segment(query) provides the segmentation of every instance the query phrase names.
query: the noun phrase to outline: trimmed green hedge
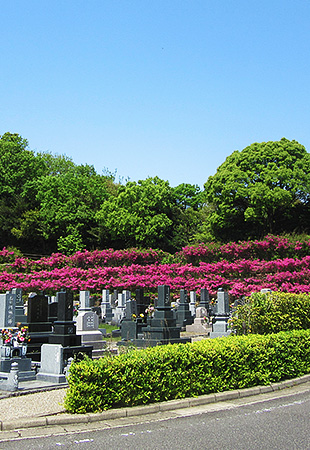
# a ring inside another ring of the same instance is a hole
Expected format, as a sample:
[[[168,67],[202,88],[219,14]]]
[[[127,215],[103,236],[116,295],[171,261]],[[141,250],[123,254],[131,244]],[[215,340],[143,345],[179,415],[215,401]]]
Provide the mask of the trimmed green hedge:
[[[72,364],[70,368],[69,387],[65,400],[65,409],[71,413],[98,412],[112,408],[139,405],[218,392],[267,384],[300,376],[310,372],[310,330],[303,330],[264,335],[232,336],[213,340],[207,339],[189,344],[182,344],[152,347],[141,350],[135,350],[113,357],[96,360],[86,359]]]
[[[259,293],[254,293],[250,296],[243,299],[243,304],[238,306],[237,310],[233,315],[231,321],[231,327],[238,335],[243,334],[266,334],[293,330],[310,329],[310,295],[305,293],[301,294],[278,292],[272,292],[267,294]]]

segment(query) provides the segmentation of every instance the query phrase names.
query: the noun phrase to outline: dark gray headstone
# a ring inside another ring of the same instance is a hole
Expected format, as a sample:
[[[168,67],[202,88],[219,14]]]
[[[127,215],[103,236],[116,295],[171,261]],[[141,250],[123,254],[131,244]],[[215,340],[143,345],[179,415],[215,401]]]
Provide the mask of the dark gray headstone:
[[[158,286],[158,296],[156,308],[158,309],[167,308],[171,308],[170,289],[170,287],[166,285],[162,285]]]
[[[57,317],[58,321],[62,322],[67,321],[72,321],[73,319],[73,294],[70,292],[60,291],[62,292],[57,292],[56,297],[58,304],[58,310]]]
[[[134,315],[137,316],[137,308],[136,301],[134,300],[128,300],[126,303],[126,309],[125,320],[133,320],[133,317]]]
[[[41,294],[38,294],[28,298],[28,308],[27,319],[28,323],[48,322],[48,299],[45,295]]]

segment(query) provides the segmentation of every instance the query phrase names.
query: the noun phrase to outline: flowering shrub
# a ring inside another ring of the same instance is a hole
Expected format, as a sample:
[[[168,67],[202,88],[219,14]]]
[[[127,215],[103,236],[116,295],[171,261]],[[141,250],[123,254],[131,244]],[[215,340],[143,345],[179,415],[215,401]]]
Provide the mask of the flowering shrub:
[[[0,264],[4,264],[11,263],[15,260],[15,255],[14,251],[10,251],[5,247],[1,250],[0,251]]]
[[[287,258],[299,258],[310,255],[310,240],[308,236],[296,238],[281,236],[267,235],[264,240],[242,241],[237,243],[233,242],[222,245],[214,243],[204,244],[200,244],[196,246],[188,246],[183,248],[182,251],[177,253],[175,257],[182,261],[197,264],[200,262],[213,262],[221,260],[233,261],[237,259],[258,259],[269,260]]]
[[[175,255],[170,255],[159,250],[143,250],[133,249],[116,251],[112,249],[91,252],[84,250],[69,256],[58,253],[36,261],[18,257],[0,273],[0,291],[4,292],[15,287],[21,287],[25,292],[42,291],[51,295],[63,288],[71,291],[88,290],[95,296],[103,289],[127,289],[133,291],[137,288],[143,288],[151,294],[157,292],[157,285],[168,284],[174,295],[181,289],[194,290],[199,294],[201,288],[206,288],[213,296],[220,287],[229,291],[232,298],[238,297],[259,291],[263,288],[279,291],[295,293],[310,293],[310,241],[307,237],[296,239],[279,236],[267,236],[263,241],[247,241],[222,245],[214,244],[187,247]]]
[[[62,288],[73,291],[86,290],[97,293],[104,289],[127,289],[133,291],[138,288],[144,288],[149,291],[157,292],[157,285],[165,284],[170,286],[171,291],[178,291],[183,288],[188,291],[195,290],[199,294],[201,288],[206,288],[213,296],[220,287],[229,291],[232,298],[247,295],[253,292],[257,292],[264,288],[268,288],[274,291],[280,291],[298,293],[310,293],[310,255],[300,259],[291,258],[271,261],[251,260],[238,260],[234,262],[222,261],[215,263],[200,263],[198,267],[191,264],[163,264],[139,265],[133,264],[129,266],[114,267],[76,268],[70,267],[56,268],[52,270],[31,271],[30,273],[11,273],[6,271],[0,272],[0,291],[4,292],[15,287],[21,288],[25,291],[44,291],[53,295]]]

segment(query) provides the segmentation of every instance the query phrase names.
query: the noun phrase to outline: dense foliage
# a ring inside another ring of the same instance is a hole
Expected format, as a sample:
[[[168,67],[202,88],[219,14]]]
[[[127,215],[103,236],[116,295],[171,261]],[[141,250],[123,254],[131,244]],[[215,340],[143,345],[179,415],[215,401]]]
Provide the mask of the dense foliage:
[[[284,139],[276,142],[256,143],[251,145],[240,152],[234,151],[219,168],[214,176],[209,177],[205,187],[208,202],[214,205],[214,209],[208,220],[213,235],[220,238],[234,240],[247,237],[253,238],[260,234],[273,233],[277,234],[285,232],[302,231],[309,228],[310,156],[304,147],[297,142]]]
[[[261,334],[276,333],[274,332],[304,329],[310,329],[310,298],[309,294],[296,294],[276,292],[266,293],[255,293],[242,299],[231,319],[231,325],[237,334],[247,334],[252,333]]]
[[[267,384],[304,375],[309,372],[310,362],[310,330],[264,335],[234,336],[214,340],[207,339],[189,344],[178,344],[148,348],[144,350],[133,350],[115,357],[96,360],[86,359],[70,366],[69,386],[65,400],[66,410],[71,413],[99,412],[110,408],[132,406],[200,395]]]
[[[173,188],[168,182],[156,177],[122,183],[116,182],[115,176],[106,169],[102,175],[98,174],[92,165],[76,165],[69,157],[47,153],[36,153],[29,149],[28,142],[17,134],[5,133],[0,138],[0,248],[13,246],[26,254],[48,255],[56,251],[69,255],[81,250],[105,249],[146,248],[151,247],[174,253],[191,244],[213,241],[217,246],[221,243],[244,238],[260,239],[267,233],[310,232],[309,209],[310,177],[310,158],[304,147],[295,141],[286,140],[251,145],[240,152],[234,151],[219,168],[214,176],[209,177],[202,192],[197,185],[183,183]]]

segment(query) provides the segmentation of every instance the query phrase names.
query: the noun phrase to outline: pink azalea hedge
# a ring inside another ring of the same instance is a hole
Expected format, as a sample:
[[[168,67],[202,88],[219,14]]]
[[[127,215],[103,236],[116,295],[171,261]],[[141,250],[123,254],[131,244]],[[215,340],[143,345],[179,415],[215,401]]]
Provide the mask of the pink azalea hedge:
[[[298,293],[310,293],[310,240],[306,238],[302,239],[289,239],[282,236],[267,236],[263,241],[247,241],[222,245],[214,244],[186,247],[175,255],[170,255],[160,250],[141,250],[137,249],[121,250],[97,250],[92,252],[84,250],[69,256],[58,253],[35,261],[26,258],[14,257],[14,253],[4,249],[0,253],[0,260],[3,265],[3,270],[0,274],[0,293],[15,287],[20,287],[25,291],[44,291],[50,295],[63,288],[74,291],[87,290],[99,296],[102,289],[134,290],[140,286],[151,292],[156,292],[158,285],[167,284],[175,293],[181,289],[194,290],[199,293],[201,288],[206,288],[213,294],[221,287],[229,291],[232,298],[269,288],[273,290]]]
[[[151,291],[156,289],[158,285],[165,284],[169,285],[172,290],[186,289],[200,291],[201,288],[207,288],[213,295],[220,286],[229,291],[233,297],[240,296],[266,288],[288,292],[310,292],[310,255],[300,259],[289,258],[273,261],[249,260],[242,259],[235,262],[222,261],[215,263],[200,263],[198,267],[191,264],[183,265],[179,263],[169,264],[152,264],[143,266],[135,264],[129,266],[113,267],[96,267],[84,268],[67,266],[50,270],[31,271],[30,273],[11,273],[4,270],[0,275],[0,291],[3,292],[14,287],[20,287],[25,291],[39,291],[43,290],[49,293],[53,293],[63,288],[75,291],[82,290],[89,290],[94,293],[99,292],[104,288],[113,289],[126,289],[133,290],[140,286]]]

